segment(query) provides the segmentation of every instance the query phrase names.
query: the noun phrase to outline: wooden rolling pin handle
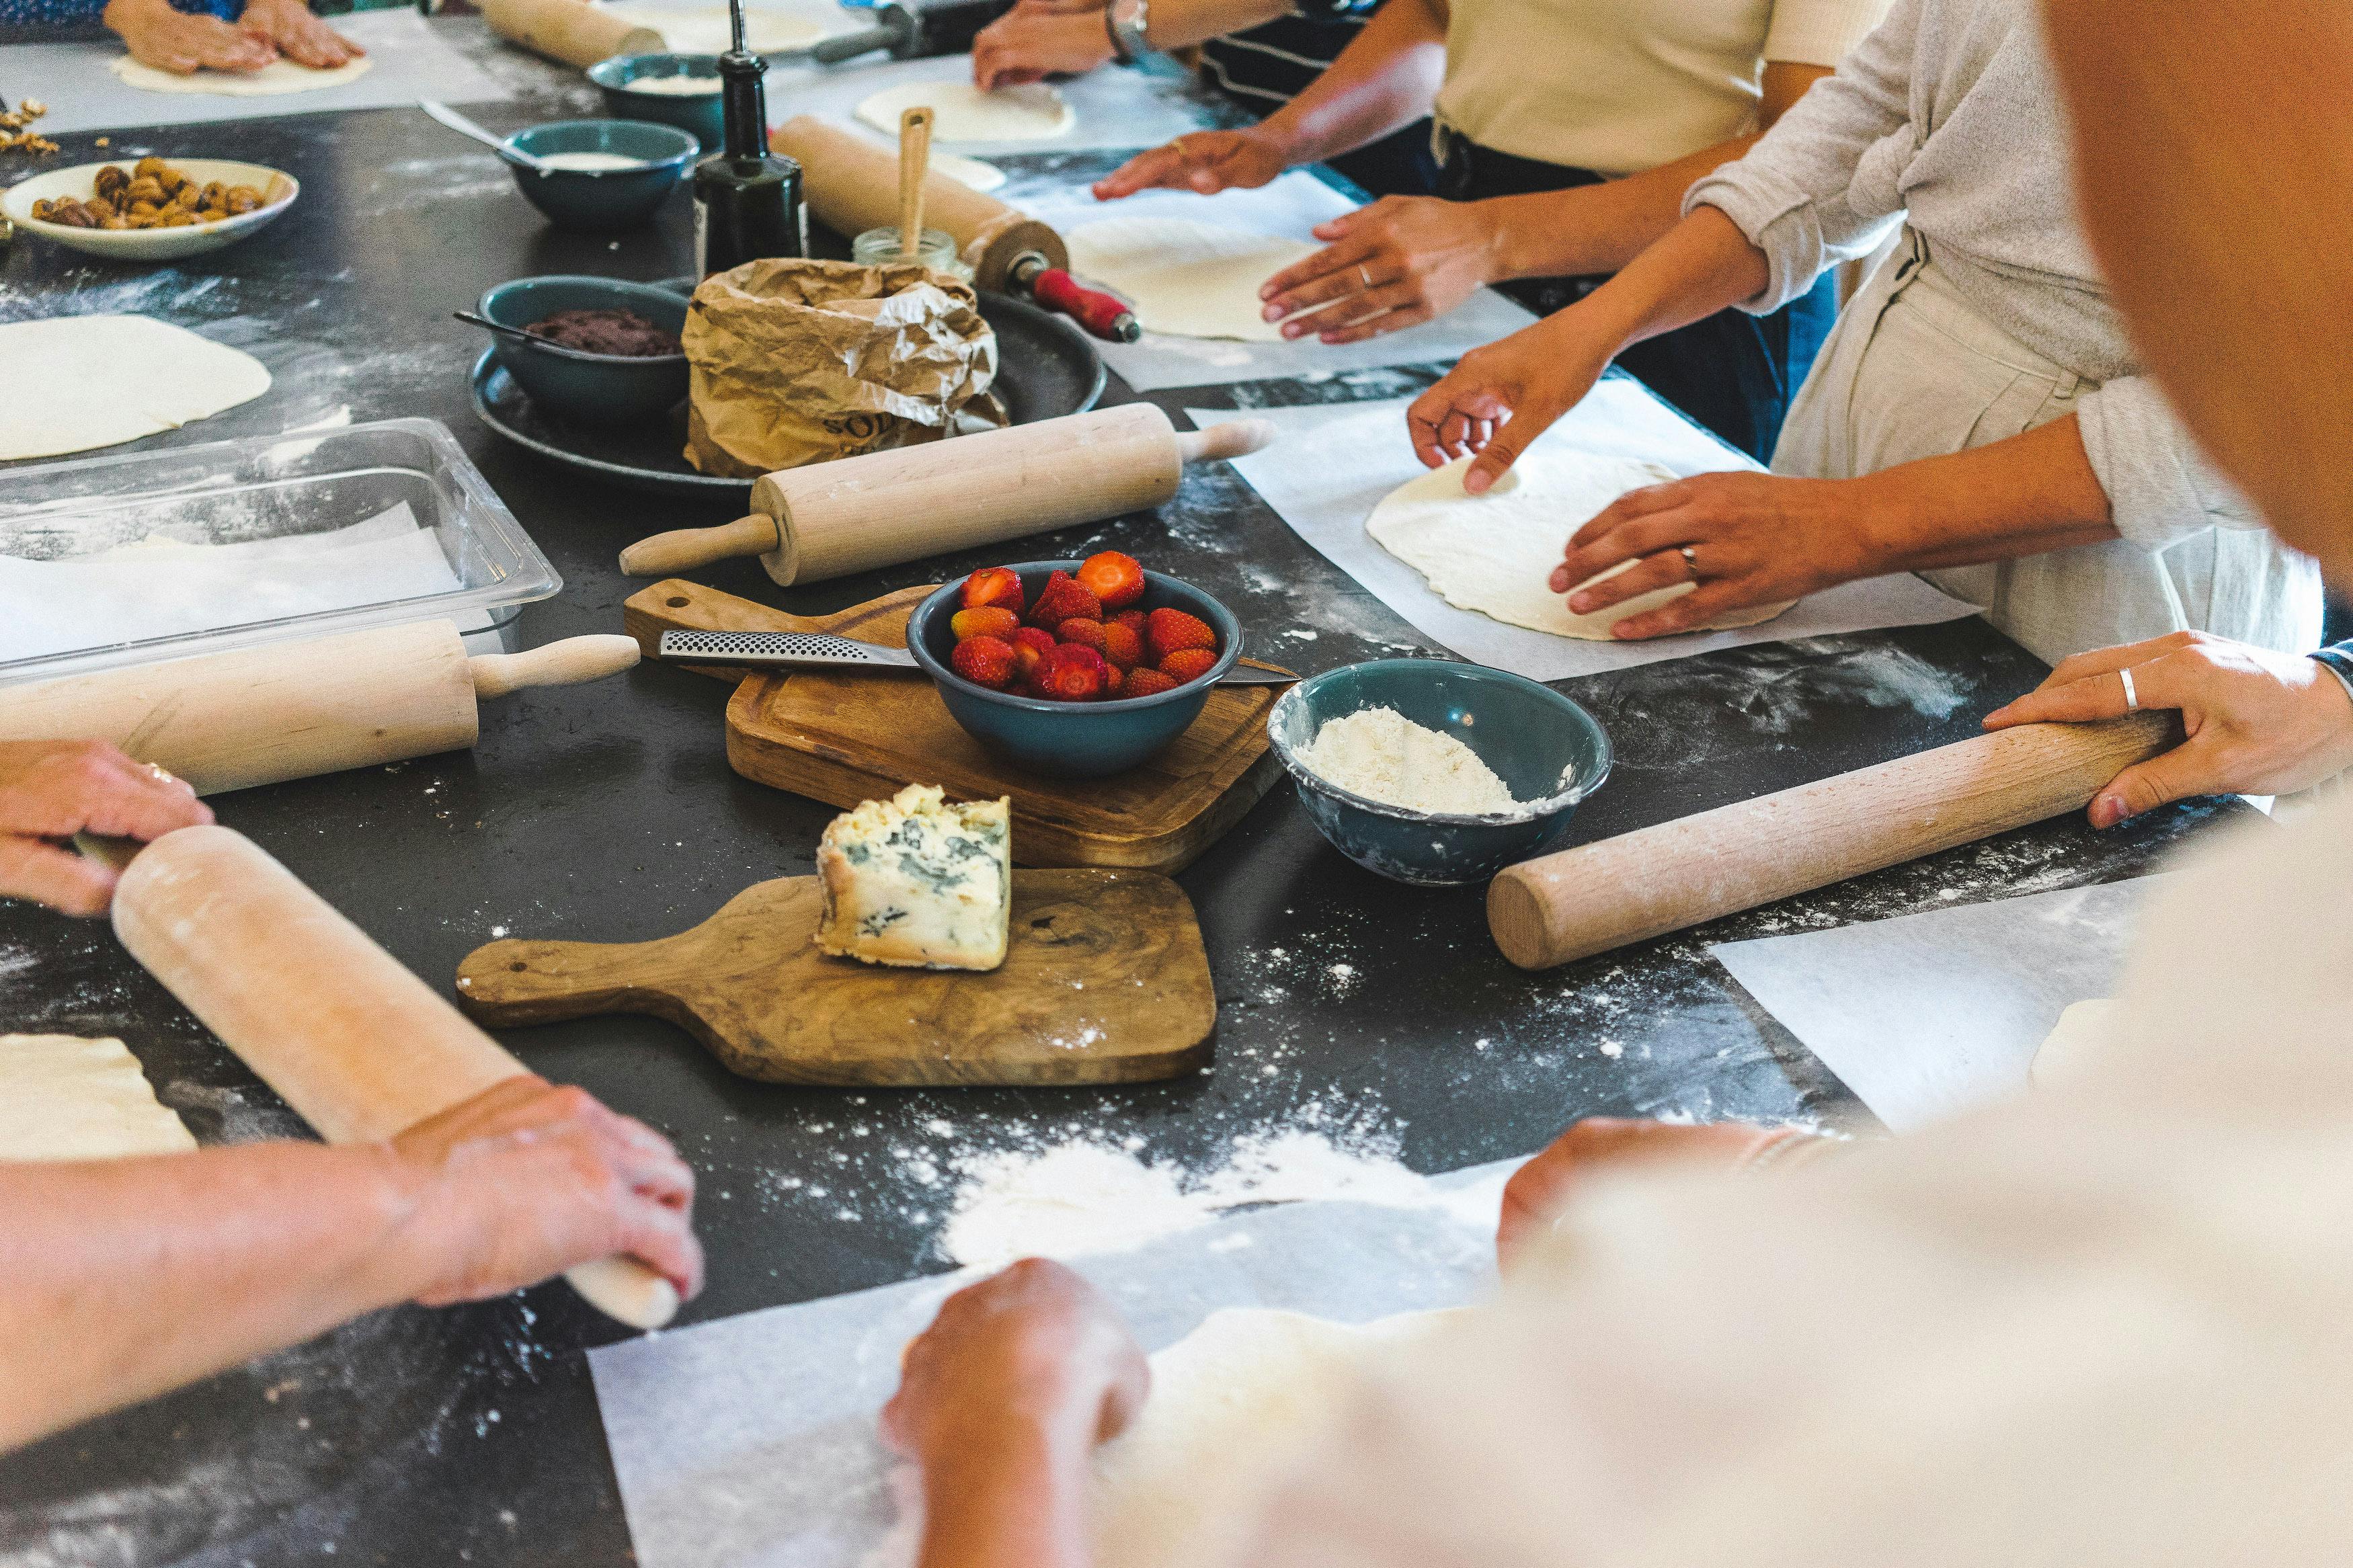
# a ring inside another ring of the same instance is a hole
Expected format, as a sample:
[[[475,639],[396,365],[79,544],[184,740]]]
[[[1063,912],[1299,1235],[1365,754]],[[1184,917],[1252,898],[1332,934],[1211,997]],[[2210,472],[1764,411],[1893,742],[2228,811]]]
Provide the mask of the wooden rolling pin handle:
[[[595,634],[568,638],[515,654],[472,656],[467,663],[477,698],[497,698],[522,689],[581,684],[627,670],[639,662],[640,649],[635,639],[617,634]]]
[[[565,1279],[584,1300],[607,1316],[629,1327],[649,1331],[663,1328],[673,1319],[681,1302],[675,1287],[665,1277],[631,1257],[613,1256],[583,1264],[565,1272]]]
[[[1492,933],[1507,959],[1528,970],[1562,964],[2082,808],[2118,772],[2178,742],[2179,724],[2170,713],[2146,712],[2091,725],[2036,724],[1996,732],[1525,862],[1501,872],[1490,886],[1486,906]]]
[[[654,535],[627,547],[618,557],[621,573],[638,576],[667,576],[731,558],[765,554],[780,549],[783,542],[776,519],[763,514],[754,514],[717,527],[674,531]]]
[[[1272,423],[1263,419],[1243,419],[1222,422],[1202,430],[1177,433],[1176,437],[1180,460],[1187,466],[1203,461],[1226,460],[1255,453],[1271,444],[1277,435]]]

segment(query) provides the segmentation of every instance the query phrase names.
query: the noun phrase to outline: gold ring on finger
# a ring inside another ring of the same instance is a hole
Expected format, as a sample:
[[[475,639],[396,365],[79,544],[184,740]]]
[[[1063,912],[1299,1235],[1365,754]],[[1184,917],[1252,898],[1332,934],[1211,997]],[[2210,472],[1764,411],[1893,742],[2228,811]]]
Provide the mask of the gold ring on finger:
[[[1695,583],[1702,580],[1702,574],[1696,557],[1695,546],[1689,544],[1680,547],[1680,553],[1691,581]]]
[[[151,775],[156,783],[167,785],[180,782],[176,776],[158,764],[149,763],[148,768]]]
[[[1357,268],[1364,291],[1370,291],[1375,286],[1369,276],[1368,269],[1365,262],[1359,261]]]

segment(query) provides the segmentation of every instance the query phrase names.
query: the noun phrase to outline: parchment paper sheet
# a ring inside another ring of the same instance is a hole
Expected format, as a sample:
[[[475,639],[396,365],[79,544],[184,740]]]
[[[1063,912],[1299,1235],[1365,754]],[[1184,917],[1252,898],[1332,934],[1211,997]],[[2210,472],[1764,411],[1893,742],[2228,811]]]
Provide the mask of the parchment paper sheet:
[[[1470,350],[1514,332],[1536,318],[1493,289],[1482,289],[1463,308],[1419,326],[1347,345],[1325,346],[1312,338],[1272,343],[1146,334],[1134,344],[1097,343],[1107,364],[1136,391],[1333,374],[1367,368],[1451,362]],[[1275,235],[1314,243],[1313,226],[1352,210],[1358,205],[1312,174],[1294,170],[1255,190],[1229,190],[1206,197],[1190,192],[1150,191],[1108,203],[1094,200],[1084,183],[1044,189],[1018,178],[999,195],[1064,234],[1083,224],[1113,217],[1177,216],[1248,232]]]
[[[2026,1089],[2031,1058],[2067,1005],[2109,995],[2150,878],[1939,910],[1826,931],[1716,945],[1709,951],[1747,991],[1859,1096],[1891,1131],[1901,1133]]]
[[[9,608],[0,618],[0,663],[142,639],[208,631],[299,615],[370,605],[459,590],[463,586],[449,565],[436,531],[422,529],[405,501],[375,518],[334,531],[186,550],[128,549],[76,560],[37,563],[0,555],[0,602]]]
[[[1450,605],[1430,589],[1421,574],[1381,548],[1365,532],[1365,520],[1388,492],[1424,471],[1409,443],[1404,414],[1410,398],[1248,410],[1275,424],[1278,440],[1233,465],[1293,531],[1414,626],[1465,659],[1545,682],[1619,669],[1729,647],[1944,621],[1976,614],[1976,608],[1907,574],[1865,580],[1812,595],[1776,619],[1750,628],[1625,643],[1583,641],[1510,626]],[[1655,463],[1678,475],[1758,466],[1671,408],[1631,377],[1612,374],[1534,445],[1574,448]],[[1236,416],[1229,410],[1187,409],[1196,427]]]
[[[964,1272],[784,1307],[592,1349],[589,1363],[640,1568],[851,1568],[882,1538],[894,1515],[887,1484],[890,1462],[874,1436],[875,1416],[896,1386],[901,1348],[930,1321],[941,1300],[974,1277]],[[1493,1230],[1502,1182],[1519,1162],[1505,1162],[1433,1179],[1433,1206],[1409,1209],[1325,1201],[1277,1205],[1159,1239],[1134,1250],[1075,1259],[1074,1266],[1111,1295],[1148,1351],[1174,1342],[1219,1307],[1287,1308],[1348,1322],[1463,1304],[1481,1296],[1493,1281]]]
[[[312,91],[256,97],[151,92],[124,84],[107,64],[123,52],[119,41],[0,47],[0,95],[12,103],[26,94],[47,102],[50,110],[35,127],[49,133],[122,127],[185,124],[322,111],[412,105],[422,97],[465,104],[504,100],[508,90],[436,33],[413,9],[389,9],[329,17],[330,24],[363,47],[375,63],[369,72],[346,85]],[[166,156],[219,156],[192,139],[160,148]]]

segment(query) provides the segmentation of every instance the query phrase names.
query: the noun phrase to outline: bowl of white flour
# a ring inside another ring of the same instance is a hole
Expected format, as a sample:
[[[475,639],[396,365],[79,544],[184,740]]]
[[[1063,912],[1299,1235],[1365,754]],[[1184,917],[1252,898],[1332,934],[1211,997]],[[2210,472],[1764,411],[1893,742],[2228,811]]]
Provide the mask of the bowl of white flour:
[[[1292,687],[1268,716],[1271,746],[1297,783],[1300,797],[1327,839],[1349,858],[1383,876],[1417,885],[1451,886],[1483,881],[1507,866],[1546,851],[1561,840],[1577,805],[1601,784],[1611,767],[1611,747],[1600,725],[1584,708],[1537,682],[1484,667],[1436,659],[1397,659],[1352,664]]]

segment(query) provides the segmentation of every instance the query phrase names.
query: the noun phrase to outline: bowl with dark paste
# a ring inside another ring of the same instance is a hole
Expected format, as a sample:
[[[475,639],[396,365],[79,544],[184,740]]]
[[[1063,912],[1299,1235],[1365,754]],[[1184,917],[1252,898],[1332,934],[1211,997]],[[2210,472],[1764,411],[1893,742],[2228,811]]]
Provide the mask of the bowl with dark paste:
[[[679,342],[688,307],[687,296],[656,285],[580,275],[548,275],[512,280],[484,292],[476,310],[486,321],[531,334],[525,341],[504,332],[491,334],[497,361],[543,412],[590,423],[618,424],[663,415],[688,395],[688,361]]]

